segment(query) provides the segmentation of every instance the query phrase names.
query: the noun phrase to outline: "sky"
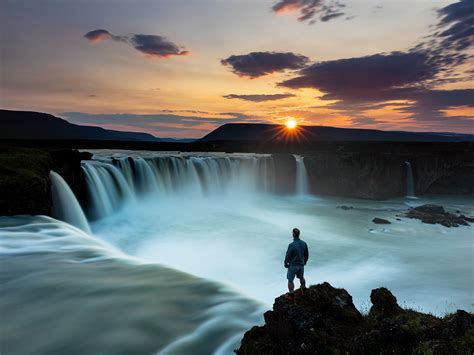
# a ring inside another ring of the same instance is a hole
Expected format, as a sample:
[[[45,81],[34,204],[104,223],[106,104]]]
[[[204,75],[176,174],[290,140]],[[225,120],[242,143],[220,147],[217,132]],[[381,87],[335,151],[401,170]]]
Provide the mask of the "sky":
[[[201,137],[220,125],[234,122],[283,123],[292,118],[299,124],[391,130],[474,133],[474,90],[473,85],[474,43],[474,0],[128,0],[0,0],[0,108],[47,112],[77,124],[101,126],[110,129],[147,132],[159,137]]]

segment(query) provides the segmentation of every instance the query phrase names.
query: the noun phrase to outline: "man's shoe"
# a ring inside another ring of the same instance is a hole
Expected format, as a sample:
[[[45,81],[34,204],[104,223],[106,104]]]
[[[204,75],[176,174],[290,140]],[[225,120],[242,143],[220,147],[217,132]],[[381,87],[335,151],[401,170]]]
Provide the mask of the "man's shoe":
[[[303,288],[302,286],[300,289],[301,295],[303,295],[304,296],[307,289],[306,287]]]
[[[284,297],[285,297],[285,299],[292,301],[294,300],[294,295],[291,293],[286,293]]]

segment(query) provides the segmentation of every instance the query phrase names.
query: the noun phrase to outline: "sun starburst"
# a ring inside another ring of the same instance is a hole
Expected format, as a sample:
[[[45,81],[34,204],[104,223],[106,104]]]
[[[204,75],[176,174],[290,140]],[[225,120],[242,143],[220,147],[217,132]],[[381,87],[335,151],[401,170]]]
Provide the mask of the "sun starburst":
[[[291,130],[295,128],[296,128],[297,124],[297,122],[293,119],[289,119],[286,123],[286,127]]]

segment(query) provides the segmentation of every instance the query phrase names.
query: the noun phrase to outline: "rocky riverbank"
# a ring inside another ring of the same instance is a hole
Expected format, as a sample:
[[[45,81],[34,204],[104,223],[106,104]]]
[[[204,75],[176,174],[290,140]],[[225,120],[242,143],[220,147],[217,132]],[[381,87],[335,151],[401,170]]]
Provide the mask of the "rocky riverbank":
[[[372,307],[367,315],[361,314],[353,304],[351,295],[345,290],[332,287],[328,282],[309,287],[303,296],[298,289],[294,301],[289,301],[283,296],[276,298],[272,310],[264,313],[265,325],[256,326],[246,332],[237,353],[242,355],[261,354],[356,354],[364,355],[377,354],[460,354],[471,355],[474,351],[474,315],[461,310],[441,318],[408,309],[401,308],[397,303],[396,297],[386,288],[373,289],[370,296]]]

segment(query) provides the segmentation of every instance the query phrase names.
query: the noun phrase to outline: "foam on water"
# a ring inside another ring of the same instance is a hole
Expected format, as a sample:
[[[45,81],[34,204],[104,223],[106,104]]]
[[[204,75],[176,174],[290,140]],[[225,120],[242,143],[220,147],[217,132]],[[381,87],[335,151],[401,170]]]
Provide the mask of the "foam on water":
[[[119,353],[228,354],[238,346],[243,332],[254,324],[261,323],[263,308],[259,304],[240,296],[228,288],[155,264],[148,265],[137,259],[128,257],[109,244],[94,238],[75,227],[48,217],[0,217],[0,302],[2,349],[5,353],[51,353],[114,354]]]

